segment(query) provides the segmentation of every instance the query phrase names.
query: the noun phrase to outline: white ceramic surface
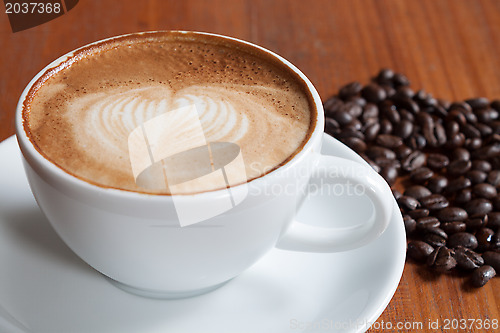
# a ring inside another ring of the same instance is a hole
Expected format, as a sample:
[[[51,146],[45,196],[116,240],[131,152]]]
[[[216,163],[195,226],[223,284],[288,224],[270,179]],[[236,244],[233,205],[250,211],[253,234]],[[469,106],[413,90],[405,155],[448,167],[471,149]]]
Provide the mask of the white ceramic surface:
[[[221,288],[201,296],[179,300],[155,300],[132,295],[117,288],[104,277],[81,260],[61,241],[38,208],[29,189],[22,167],[20,155],[15,138],[11,137],[0,144],[0,332],[4,333],[89,333],[199,333],[212,333],[361,332],[381,314],[394,294],[403,271],[406,245],[402,219],[395,204],[391,221],[385,233],[372,243],[356,250],[330,254],[292,252],[274,249],[248,270]],[[334,205],[326,206],[316,199],[306,201],[297,218],[303,222],[319,225],[326,224],[330,216],[328,210],[348,202],[337,201]],[[325,135],[321,152],[360,161],[361,158],[337,141]],[[357,212],[361,217],[365,212]]]

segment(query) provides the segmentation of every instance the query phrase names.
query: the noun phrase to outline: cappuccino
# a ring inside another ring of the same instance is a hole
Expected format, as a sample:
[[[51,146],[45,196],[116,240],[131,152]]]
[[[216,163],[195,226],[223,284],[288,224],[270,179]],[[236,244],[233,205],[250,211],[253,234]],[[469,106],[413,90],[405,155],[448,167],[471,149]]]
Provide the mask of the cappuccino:
[[[205,154],[214,155],[230,146],[230,156],[241,156],[245,177],[226,178],[226,186],[233,186],[260,177],[286,163],[300,150],[309,138],[314,127],[317,111],[305,82],[294,72],[264,51],[244,43],[209,35],[185,32],[155,32],[124,36],[96,43],[78,50],[57,66],[46,71],[31,88],[23,106],[24,129],[35,147],[44,157],[71,175],[97,186],[154,194],[172,194],[169,186],[177,171],[172,171],[164,186],[147,186],[137,181],[147,177],[135,170],[131,137],[138,131],[147,137],[146,124],[156,124],[156,130],[161,132],[161,118],[168,125],[174,123],[181,128],[169,133],[167,141],[180,147],[187,141],[193,140],[188,133],[198,129],[199,145],[182,156],[182,152],[169,156],[169,160],[182,159],[185,167],[178,171],[180,179],[192,179],[204,174],[195,162]],[[184,189],[181,193],[195,193],[220,189],[220,184],[208,181],[201,181]],[[162,115],[177,115],[167,119]],[[154,178],[149,183],[159,183]],[[202,149],[205,142],[207,149]]]

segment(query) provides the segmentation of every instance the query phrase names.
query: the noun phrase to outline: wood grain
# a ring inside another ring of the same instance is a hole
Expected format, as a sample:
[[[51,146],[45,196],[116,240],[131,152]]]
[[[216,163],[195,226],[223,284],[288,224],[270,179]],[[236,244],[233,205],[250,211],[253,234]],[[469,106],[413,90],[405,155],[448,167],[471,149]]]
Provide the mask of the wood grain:
[[[255,42],[280,54],[299,67],[313,82],[324,100],[336,92],[341,85],[357,79],[364,83],[382,67],[389,67],[407,74],[415,89],[423,88],[437,97],[451,100],[480,96],[500,99],[500,0],[427,0],[423,1],[385,0],[325,0],[305,1],[297,0],[175,1],[149,0],[139,1],[83,0],[72,10],[58,19],[25,31],[12,34],[6,15],[0,12],[0,141],[14,134],[14,114],[17,101],[24,87],[35,74],[51,61],[64,53],[87,43],[110,36],[136,31],[166,29],[198,30],[224,34]],[[416,264],[408,262],[396,294],[377,322],[423,322],[425,332],[430,321],[439,320],[441,325],[445,319],[500,319],[500,278],[496,278],[480,289],[471,289],[465,286],[465,277],[457,275],[434,275]],[[492,330],[469,329],[468,332],[487,332]],[[392,329],[384,331],[399,332],[416,330]],[[437,331],[446,332],[440,327]]]

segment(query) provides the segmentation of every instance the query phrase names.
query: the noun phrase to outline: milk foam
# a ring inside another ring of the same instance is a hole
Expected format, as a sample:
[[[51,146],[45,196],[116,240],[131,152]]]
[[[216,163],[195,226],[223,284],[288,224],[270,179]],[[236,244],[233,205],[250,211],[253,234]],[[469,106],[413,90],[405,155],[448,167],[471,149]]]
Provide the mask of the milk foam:
[[[218,61],[225,61],[218,68],[222,68],[224,74],[200,75],[206,60],[196,63],[196,58],[190,62],[190,66],[197,65],[195,73],[182,69],[186,62],[185,57],[194,52],[186,50],[186,54],[174,57],[163,48],[169,45],[167,40],[160,39],[161,43],[138,47],[129,51],[124,47],[104,52],[77,62],[68,68],[54,75],[37,91],[29,110],[29,130],[34,142],[41,152],[69,173],[101,186],[144,192],[169,193],[169,189],[146,190],[137,185],[132,174],[127,141],[130,133],[148,121],[179,108],[192,105],[196,107],[206,141],[235,143],[240,147],[248,179],[259,177],[282,163],[297,151],[306,139],[311,126],[310,101],[300,86],[300,82],[294,82],[280,70],[260,59],[259,72],[253,67],[226,59],[227,55],[215,55]],[[213,185],[209,183],[186,189],[186,193],[214,190]],[[123,62],[130,64],[143,62],[128,72],[121,67]],[[156,57],[158,52],[165,52],[165,63],[156,60],[151,54]],[[184,131],[184,137],[172,137],[171,141],[189,140]],[[238,56],[247,58],[255,61],[255,57],[237,52]],[[179,126],[189,126],[185,119],[179,118]],[[235,75],[226,69],[237,68],[241,73]],[[157,74],[166,63],[168,67],[162,73]],[[148,76],[140,77],[142,72],[149,72]],[[145,52],[145,58],[136,52]],[[113,73],[112,65],[119,69]],[[219,46],[212,46],[216,52]],[[119,55],[122,62],[116,62]],[[246,79],[241,79],[247,71]],[[179,79],[179,73],[183,73],[183,77]],[[127,81],[128,76],[134,79]]]

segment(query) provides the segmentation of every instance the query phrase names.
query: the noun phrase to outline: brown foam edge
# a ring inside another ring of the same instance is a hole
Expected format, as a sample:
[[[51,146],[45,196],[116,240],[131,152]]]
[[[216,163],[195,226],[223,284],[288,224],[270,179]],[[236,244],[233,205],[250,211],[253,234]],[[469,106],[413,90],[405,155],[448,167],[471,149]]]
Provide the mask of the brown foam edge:
[[[222,36],[203,33],[191,32],[169,31],[160,31],[156,32],[146,32],[130,34],[116,37],[96,42],[72,52],[69,58],[54,67],[46,69],[44,73],[32,84],[23,102],[22,114],[23,128],[30,142],[40,155],[66,173],[86,183],[94,185],[98,187],[118,190],[135,193],[164,196],[170,196],[173,194],[167,193],[158,193],[143,191],[136,191],[110,186],[106,186],[78,176],[72,173],[61,166],[55,161],[46,156],[34,140],[29,125],[29,120],[30,106],[36,94],[46,81],[56,74],[72,65],[85,57],[114,48],[118,47],[123,43],[133,43],[139,41],[146,42],[157,37],[168,37],[172,40],[187,41],[210,42],[206,44],[212,44],[225,46],[229,48],[235,48],[243,52],[259,57],[281,69],[285,69],[288,74],[301,85],[307,97],[310,108],[315,114],[311,115],[308,133],[300,145],[293,153],[280,163],[260,176],[249,179],[245,182],[240,183],[230,186],[234,187],[245,184],[262,177],[274,171],[283,166],[293,159],[304,147],[311,137],[315,127],[318,110],[314,102],[314,98],[308,86],[307,82],[294,70],[290,68],[274,55],[256,47],[234,39],[227,39]],[[222,190],[224,188],[212,189],[214,190],[195,192],[181,195],[191,195]]]

